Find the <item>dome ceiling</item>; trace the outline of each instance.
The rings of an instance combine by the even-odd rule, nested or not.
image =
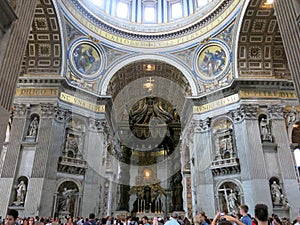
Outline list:
[[[98,19],[113,27],[127,32],[138,33],[159,33],[161,32],[168,33],[172,31],[183,29],[192,24],[194,24],[208,15],[223,1],[219,0],[183,0],[179,1],[147,0],[130,0],[124,1],[110,0],[106,1],[102,0],[83,0],[81,1],[82,6]]]
[[[156,0],[126,0],[122,1],[86,0],[81,1],[77,0],[61,0],[60,5],[65,15],[74,26],[78,28],[84,33],[90,35],[95,39],[122,48],[129,48],[156,49],[176,47],[177,50],[180,45],[195,44],[204,39],[211,36],[220,31],[227,25],[234,20],[236,14],[239,12],[242,1],[236,0],[184,0],[180,1]],[[121,1],[125,6],[128,16],[118,15],[118,5]],[[154,20],[151,22],[144,18],[149,14]]]

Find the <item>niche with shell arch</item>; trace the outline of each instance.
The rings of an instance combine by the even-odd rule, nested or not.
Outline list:
[[[70,158],[75,158],[82,159],[83,155],[84,133],[85,135],[86,128],[85,124],[81,119],[77,118],[71,118],[66,122],[65,139],[64,146],[63,155]]]
[[[273,204],[273,206],[280,205],[282,205],[282,195],[283,193],[281,184],[279,178],[278,178],[274,176],[269,179],[270,191],[271,197]]]
[[[261,134],[261,142],[273,142],[273,138],[271,130],[271,122],[269,118],[266,114],[260,114],[258,118],[260,134]]]
[[[235,140],[233,134],[233,124],[231,120],[226,117],[222,117],[217,119],[213,122],[213,133],[214,153],[213,151],[214,156],[213,159],[216,160],[221,160],[228,159],[236,157],[235,144]]]
[[[38,136],[39,130],[40,120],[40,116],[37,114],[35,113],[31,115],[27,123],[27,125],[25,141],[30,142],[35,142]]]
[[[224,181],[218,185],[217,192],[218,200],[217,205],[218,203],[218,208],[221,212],[230,213],[234,213],[238,212],[239,207],[242,203],[242,198],[243,194],[242,193],[241,186],[230,180],[226,180],[228,181]]]
[[[61,218],[65,216],[69,216],[71,217],[78,216],[78,210],[80,206],[79,189],[78,185],[74,182],[69,180],[60,184],[57,190],[57,199],[56,203],[57,203],[55,212],[55,216]]]
[[[16,181],[15,185],[13,187],[12,202],[12,206],[24,207],[27,194],[28,184],[28,178],[25,176],[20,176]]]

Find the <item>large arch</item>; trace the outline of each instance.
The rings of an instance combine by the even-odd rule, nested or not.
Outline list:
[[[116,73],[119,70],[123,67],[132,63],[136,61],[143,60],[153,60],[153,59],[162,61],[167,63],[173,66],[182,72],[182,73],[189,83],[192,95],[193,96],[197,96],[199,90],[198,89],[198,85],[196,81],[193,76],[191,71],[183,65],[176,61],[170,58],[159,55],[153,54],[149,54],[145,55],[139,55],[128,58],[122,61],[113,67],[108,72],[103,79],[100,86],[100,90],[101,90],[100,94],[103,95],[107,95],[107,90],[109,83],[112,78]]]

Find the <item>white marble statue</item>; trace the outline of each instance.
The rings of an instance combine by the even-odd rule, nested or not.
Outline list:
[[[280,185],[275,182],[277,181],[273,181],[272,186],[271,184],[271,189],[272,199],[274,204],[279,204],[281,201],[281,189]]]
[[[24,204],[25,197],[26,193],[26,186],[24,182],[25,181],[20,181],[20,183],[19,184],[15,186],[16,190],[16,201],[14,202],[14,206],[15,205],[19,206]]]
[[[281,195],[281,199],[282,207],[285,208],[290,208],[290,204],[288,202],[287,197],[283,194]]]
[[[228,205],[229,209],[228,207],[229,212],[235,212],[237,208],[236,202],[237,200],[236,194],[232,191],[234,190],[231,190],[229,195],[228,196]]]
[[[28,132],[28,136],[34,136],[34,138],[37,134],[39,122],[38,123],[38,119],[39,118],[35,117],[34,118],[31,122],[29,126]]]
[[[61,211],[64,211],[69,212],[70,208],[70,204],[72,196],[73,196],[76,191],[76,189],[70,189],[64,188],[64,189],[62,193],[63,199],[61,203]]]

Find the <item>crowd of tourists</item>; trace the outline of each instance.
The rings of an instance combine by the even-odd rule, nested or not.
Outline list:
[[[268,213],[268,207],[263,204],[258,204],[255,206],[253,218],[248,212],[248,205],[241,205],[239,208],[239,213],[235,214],[230,213],[226,214],[221,212],[217,212],[214,218],[208,218],[205,212],[201,212],[190,220],[187,217],[183,218],[175,212],[173,213],[171,217],[166,218],[154,217],[149,219],[146,215],[141,218],[128,216],[127,219],[123,216],[112,217],[110,216],[100,219],[95,217],[95,213],[91,213],[88,218],[82,218],[84,217],[58,219],[48,218],[31,217],[25,218],[20,218],[17,211],[13,209],[9,209],[5,218],[0,218],[0,225],[300,225],[300,214],[298,217],[291,221],[287,218],[278,216],[274,214],[270,215]]]

